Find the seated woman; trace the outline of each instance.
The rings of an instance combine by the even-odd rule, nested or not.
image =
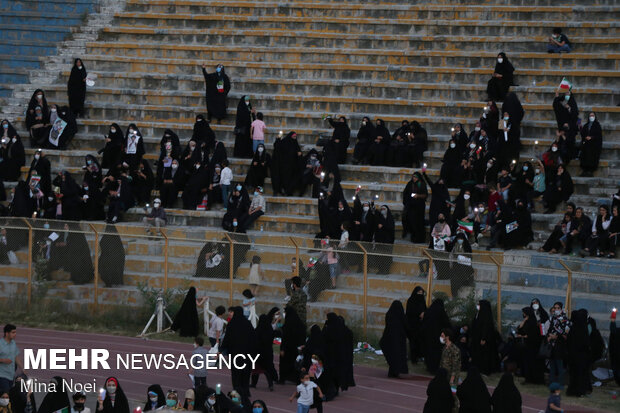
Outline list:
[[[543,196],[543,200],[547,209],[546,214],[554,213],[557,207],[562,201],[566,202],[572,194],[574,189],[573,181],[569,173],[565,169],[564,165],[560,164],[555,175],[551,178]]]
[[[603,257],[609,249],[610,243],[609,230],[611,223],[611,217],[609,212],[609,208],[606,204],[599,207],[599,213],[593,223],[591,236],[586,243],[586,247],[579,254],[583,256],[594,256]]]
[[[509,89],[513,84],[513,78],[514,68],[507,58],[504,52],[500,52],[497,57],[497,61],[492,77],[488,82],[487,89],[488,100],[499,101],[503,101]]]
[[[45,92],[41,89],[36,89],[29,102],[26,112],[25,124],[27,129],[30,134],[32,147],[40,147],[45,143],[47,136],[47,129],[49,126],[50,110],[45,96]]]
[[[556,253],[560,251],[562,247],[560,240],[563,237],[571,230],[573,216],[569,213],[565,213],[563,218],[554,228],[554,229],[543,246],[539,248],[540,252],[545,252]]]
[[[239,219],[246,215],[251,203],[249,195],[246,189],[239,183],[233,183],[231,186],[233,189],[229,196],[227,211],[222,220],[222,228],[228,231],[238,228],[239,224]]]
[[[46,142],[46,146],[51,149],[65,150],[66,148],[77,132],[77,124],[74,116],[68,106],[63,106],[58,108],[56,113],[52,112],[50,118],[51,127],[49,131],[48,141]]]
[[[609,228],[609,239],[608,258],[615,258],[616,254],[616,250],[619,243],[620,233],[620,223],[619,208],[617,205],[612,208],[612,215],[611,222]]]
[[[124,136],[121,128],[118,124],[114,123],[110,127],[107,135],[104,135],[105,146],[98,151],[98,153],[103,155],[101,164],[103,168],[110,168],[120,163],[121,159],[121,153],[124,142]]]

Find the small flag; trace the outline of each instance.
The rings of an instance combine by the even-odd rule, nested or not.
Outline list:
[[[558,88],[565,92],[568,91],[572,90],[572,83],[571,83],[564,77],[561,82]]]
[[[64,407],[64,408],[57,410],[54,412],[52,413],[69,413],[69,409],[68,407]]]
[[[469,222],[463,221],[458,220],[458,226],[457,230],[462,230],[468,233],[473,233],[473,222]]]

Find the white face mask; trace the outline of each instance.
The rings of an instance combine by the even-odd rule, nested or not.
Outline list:
[[[368,206],[364,206],[363,209],[364,212],[368,212],[369,211],[369,207]]]
[[[476,310],[479,311],[480,309],[480,305],[476,305]]]
[[[263,147],[260,147],[256,149],[259,151],[257,152],[261,153],[265,150],[264,149]]]
[[[245,104],[249,106],[250,102],[251,101],[247,100],[246,99]]]
[[[156,403],[158,401],[158,397],[150,397],[149,399],[152,403]]]
[[[464,198],[465,200],[469,200],[470,199],[470,195],[468,194],[464,194]]]
[[[504,117],[503,119],[504,121],[508,121],[509,119],[509,117]]]
[[[497,59],[498,63],[501,63],[499,64],[503,63],[503,58],[499,58]]]
[[[39,154],[35,154],[34,157],[35,160],[39,160],[40,156]]]
[[[441,344],[445,344],[445,342],[446,342],[444,337],[439,337],[439,340]]]
[[[157,208],[159,208],[161,204],[159,203],[154,203],[154,207]]]
[[[551,148],[552,152],[555,152],[559,149],[557,147],[553,147]]]
[[[475,131],[478,132],[482,129],[479,127],[475,127]]]
[[[17,138],[13,138],[12,141],[14,143],[18,142],[17,141]]]
[[[110,133],[114,134],[115,132],[116,134],[116,129],[115,128],[111,128],[110,131]]]
[[[539,308],[539,304],[533,304],[532,307],[534,310],[538,310]]]
[[[526,164],[524,167],[523,165],[523,170],[526,171],[528,171],[529,168]]]
[[[109,394],[115,394],[116,390],[116,386],[112,385],[108,385],[107,387],[106,385],[106,389]]]
[[[554,313],[556,316],[561,316],[562,314],[562,310],[555,310]]]
[[[589,120],[590,122],[594,122],[595,121],[595,117],[591,116],[590,115]]]
[[[487,168],[490,168],[494,165],[490,162],[488,163],[487,164]]]
[[[312,364],[316,364],[315,365],[319,363],[317,359],[312,359]]]
[[[36,96],[37,98],[37,99],[41,100],[43,97],[44,96],[40,94]]]
[[[215,403],[215,399],[210,399],[210,397],[207,401],[207,403],[210,405],[208,406],[213,406]]]
[[[176,164],[172,164],[171,166],[173,170],[176,170],[178,167],[178,165]]]
[[[8,398],[0,398],[0,406],[5,407],[9,405],[10,399]]]
[[[472,143],[468,146],[472,149],[474,149],[476,146],[476,144],[474,143]]]
[[[454,143],[450,143],[450,148],[455,148],[456,146],[456,144]]]

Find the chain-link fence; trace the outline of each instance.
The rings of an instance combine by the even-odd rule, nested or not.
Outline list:
[[[307,296],[307,324],[324,320],[327,313],[333,311],[344,316],[360,337],[377,337],[382,330],[386,311],[394,300],[406,302],[415,287],[420,286],[426,291],[427,306],[434,299],[442,297],[449,315],[456,323],[472,321],[477,301],[484,298],[490,302],[498,325],[504,329],[521,319],[521,309],[536,297],[546,309],[556,301],[564,302],[567,310],[587,308],[595,319],[606,321],[620,291],[620,265],[613,260],[578,259],[533,253],[474,253],[457,243],[446,252],[404,243],[386,244],[277,235],[260,232],[249,234],[194,228],[157,228],[149,221],[143,225],[72,222],[39,219],[3,218],[0,222],[0,298],[20,300],[29,305],[34,301],[55,300],[71,311],[96,311],[113,306],[140,307],[150,314],[158,296],[163,295],[171,315],[191,285],[196,287],[198,297],[209,297],[209,307],[212,311],[218,306],[244,305],[246,309],[254,305],[257,314],[268,312],[272,307],[285,307],[292,293],[292,277],[300,277],[300,287]],[[144,311],[134,313],[142,317]]]

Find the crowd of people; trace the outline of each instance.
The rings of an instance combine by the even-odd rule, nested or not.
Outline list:
[[[386,314],[384,331],[379,344],[389,367],[388,376],[406,378],[409,372],[409,361],[414,364],[423,361],[428,372],[436,375],[428,385],[425,413],[451,413],[455,407],[461,412],[521,412],[521,396],[514,384],[514,376],[521,376],[525,383],[550,386],[553,395],[566,386],[567,395],[579,397],[591,394],[593,365],[605,356],[606,345],[595,321],[585,309],[573,310],[569,316],[564,310],[562,302],[555,302],[548,312],[538,298],[532,299],[530,305],[522,308],[522,322],[504,338],[498,330],[490,302],[484,299],[477,302],[474,318],[464,323],[453,323],[446,311],[442,299],[435,299],[427,309],[424,289],[418,286],[413,290],[405,309],[400,301],[394,301]],[[611,317],[609,342],[607,356],[616,381],[620,385],[620,350],[614,310]],[[503,371],[503,376],[491,396],[481,375],[487,376]],[[461,376],[462,371],[468,371],[464,381]],[[559,407],[558,399],[554,398],[555,406]]]
[[[221,121],[227,117],[227,96],[230,90],[230,80],[221,64],[213,74],[202,68],[206,85],[207,116],[197,115],[190,140],[183,147],[179,135],[167,128],[160,140],[158,160],[152,165],[145,158],[144,138],[136,124],[129,124],[125,133],[118,124],[110,125],[99,160],[93,154],[85,157],[82,184],[66,170],[53,179],[50,164],[45,155],[45,148],[65,149],[78,129],[73,115],[83,115],[87,73],[81,58],[75,60],[68,84],[69,107],[49,106],[43,90],[36,89],[26,110],[26,124],[32,147],[38,147],[25,181],[20,181],[15,189],[10,213],[15,216],[71,220],[103,220],[119,222],[125,212],[134,206],[146,206],[145,226],[159,231],[168,222],[164,209],[174,207],[181,191],[182,207],[189,210],[209,210],[221,205],[224,212],[222,228],[244,234],[266,210],[265,181],[270,176],[273,194],[279,196],[305,196],[310,186],[312,197],[318,199],[317,212],[320,222],[319,236],[338,240],[346,232],[351,240],[390,244],[394,242],[395,219],[388,205],[375,205],[378,195],[364,201],[359,187],[351,208],[343,193],[339,166],[350,161],[355,164],[421,168],[406,186],[402,195],[403,237],[410,235],[413,243],[429,243],[433,249],[449,250],[458,232],[464,232],[466,241],[476,248],[482,235],[489,237],[488,249],[500,246],[506,249],[526,246],[533,238],[531,213],[541,201],[549,214],[571,199],[575,186],[566,166],[574,159],[579,159],[583,176],[591,176],[597,170],[602,147],[602,129],[594,111],[588,114],[587,122],[582,124],[575,96],[568,81],[563,81],[552,104],[557,122],[557,135],[548,148],[531,160],[521,161],[521,127],[525,112],[516,93],[510,91],[516,70],[504,52],[498,54],[495,67],[487,88],[488,102],[470,134],[462,123],[453,125],[438,175],[433,181],[426,173],[425,153],[428,149],[428,132],[419,122],[404,120],[391,133],[383,120],[363,117],[350,158],[347,152],[352,140],[350,124],[346,117],[325,116],[326,124],[334,130],[331,136],[319,139],[316,147],[304,151],[294,131],[279,134],[272,143],[273,151],[269,154],[265,143],[268,129],[262,113],[257,112],[249,95],[242,96],[238,102],[234,132],[233,157],[251,159],[244,179],[235,179],[224,142],[218,141],[210,123],[213,119]],[[18,179],[25,160],[22,140],[9,120],[3,120],[0,177],[3,181]],[[569,39],[555,29],[550,41],[564,52]],[[615,257],[616,235],[604,242],[602,254]],[[156,208],[149,210],[153,189],[160,190]],[[448,188],[460,189],[453,200]],[[584,245],[585,252],[602,248]],[[496,101],[503,101],[500,112]]]

